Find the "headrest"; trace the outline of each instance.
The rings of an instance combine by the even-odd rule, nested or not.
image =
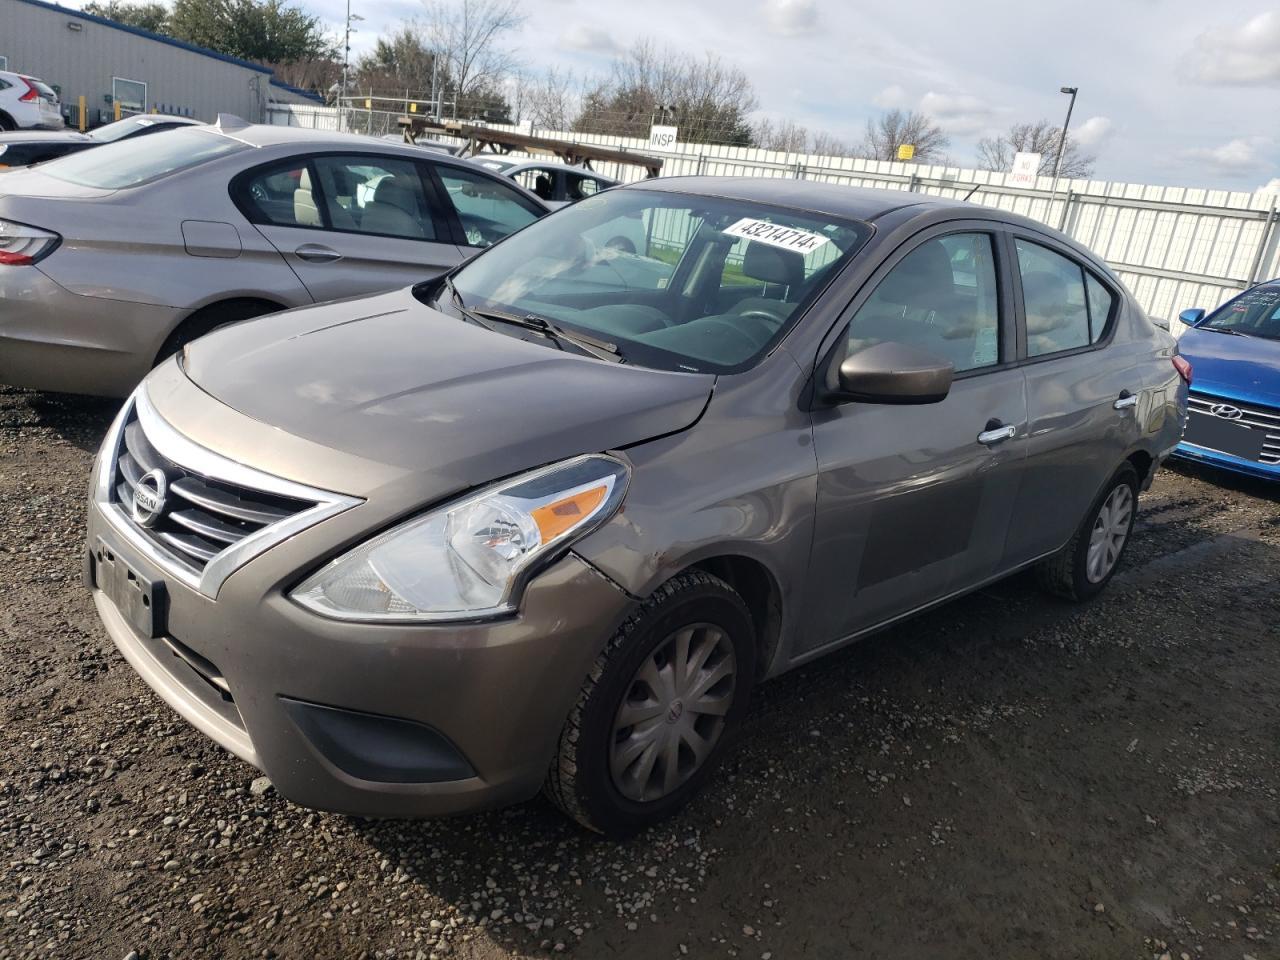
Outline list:
[[[803,255],[795,251],[781,249],[758,241],[752,241],[747,244],[742,266],[742,271],[745,276],[768,283],[797,286],[804,282],[804,266]]]

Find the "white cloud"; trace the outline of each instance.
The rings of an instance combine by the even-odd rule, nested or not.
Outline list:
[[[1096,148],[1112,136],[1114,132],[1114,125],[1111,119],[1103,116],[1094,116],[1086,120],[1071,132],[1071,137],[1081,148]]]
[[[883,89],[872,98],[872,102],[877,106],[886,109],[904,108],[910,104],[910,98],[905,89],[897,85],[892,85]]]
[[[986,102],[975,96],[964,94],[948,94],[928,91],[919,100],[919,109],[931,117],[942,127],[950,133],[962,136],[970,136],[984,131],[992,126],[997,110]]]
[[[563,33],[559,40],[560,47],[564,49],[597,53],[615,53],[621,50],[621,46],[607,30],[579,23],[576,23]]]
[[[1260,150],[1267,142],[1265,138],[1253,137],[1234,139],[1216,147],[1189,150],[1182,153],[1185,159],[1201,164],[1218,174],[1242,173],[1261,168],[1269,162],[1261,155]]]
[[[1271,193],[1280,196],[1280,176],[1272,179],[1267,183],[1258,188],[1256,192],[1263,193]]]
[[[784,35],[791,36],[810,33],[816,29],[818,21],[818,10],[816,0],[765,0],[764,5],[765,16],[774,30]]]
[[[1195,50],[1187,56],[1196,62],[1195,76],[1204,83],[1219,85],[1258,86],[1280,86],[1280,12],[1268,11],[1256,16],[1240,27],[1214,27],[1199,35],[1195,42]]]

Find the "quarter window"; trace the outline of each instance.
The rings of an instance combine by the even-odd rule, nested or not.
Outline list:
[[[1086,279],[1089,313],[1091,342],[1096,342],[1104,335],[1116,301],[1115,295],[1106,287],[1091,273],[1086,273]]]
[[[957,373],[994,365],[999,362],[999,300],[991,235],[984,233],[959,233],[927,240],[909,253],[880,282],[872,294],[851,319],[849,330],[850,352],[885,341],[896,341],[913,345],[952,363]]]
[[[441,181],[462,225],[467,245],[479,247],[487,246],[522,228],[537,219],[543,213],[510,186],[482,174],[442,165],[436,168]]]
[[[1038,244],[1017,238],[1015,242],[1022,285],[1025,312],[1028,356],[1037,357],[1088,345],[1102,333],[1105,317],[1098,322],[1096,334],[1091,338],[1090,302],[1086,292],[1086,273],[1081,265]],[[1102,288],[1100,292],[1110,296],[1109,292]],[[1099,298],[1099,310],[1104,305]]]

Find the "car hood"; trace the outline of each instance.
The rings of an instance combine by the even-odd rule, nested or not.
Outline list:
[[[647,370],[582,356],[473,325],[424,306],[408,289],[387,294],[308,307],[232,325],[189,345],[183,362],[186,375],[207,394],[252,419],[333,450],[436,478],[427,484],[440,495],[575,455],[620,448],[691,427],[707,405],[715,380],[714,376]]]
[[[1268,405],[1280,406],[1280,341],[1256,337],[1232,336],[1201,329],[1191,328],[1183,333],[1179,341],[1179,352],[1193,364],[1193,389],[1243,399],[1256,400]]]

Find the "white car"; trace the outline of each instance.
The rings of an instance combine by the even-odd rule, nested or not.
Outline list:
[[[64,125],[58,94],[53,88],[40,79],[8,71],[0,71],[0,131],[9,131],[23,129],[62,129]]]

